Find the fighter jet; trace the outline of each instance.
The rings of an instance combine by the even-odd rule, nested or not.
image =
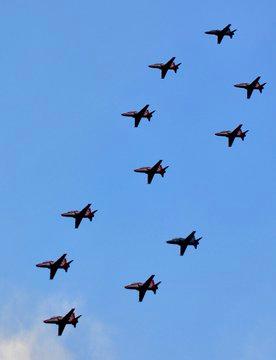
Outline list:
[[[54,261],[47,261],[37,264],[36,267],[42,268],[46,268],[50,269],[50,279],[51,281],[54,277],[58,269],[64,269],[66,273],[67,272],[69,267],[73,260],[69,261],[69,263],[66,259],[66,255],[68,254],[63,254],[58,260]]]
[[[132,111],[126,112],[121,114],[122,116],[131,117],[135,119],[135,124],[133,125],[137,128],[142,118],[147,118],[149,122],[150,121],[155,110],[150,112],[148,109],[149,105],[147,105],[144,107],[139,111]]]
[[[243,83],[235,84],[234,86],[238,88],[242,88],[247,90],[247,99],[251,99],[250,98],[254,90],[259,90],[261,94],[263,90],[263,89],[266,84],[266,83],[261,84],[259,83],[260,77],[259,75],[257,78],[250,83]]]
[[[76,326],[78,322],[78,319],[82,316],[80,315],[76,317],[74,311],[76,310],[73,308],[64,316],[56,316],[49,318],[51,319],[44,320],[44,323],[50,324],[54,324],[58,325],[58,336],[61,336],[63,332],[66,325],[69,324],[73,325],[76,329]]]
[[[161,71],[161,79],[164,79],[168,71],[169,70],[173,70],[176,74],[178,69],[181,64],[181,63],[176,64],[174,63],[175,57],[172,57],[168,62],[164,63],[158,63],[149,65],[150,68],[154,68],[162,70]]]
[[[151,275],[144,283],[140,282],[130,284],[125,286],[125,289],[136,290],[139,292],[139,302],[142,302],[145,295],[146,291],[153,291],[155,295],[161,281],[155,284],[153,279],[155,275]]]
[[[61,216],[66,217],[71,217],[75,219],[75,228],[77,229],[79,226],[83,218],[87,218],[90,219],[91,222],[94,216],[94,215],[98,210],[91,211],[90,207],[91,205],[92,204],[87,204],[83,209],[79,211],[77,210],[70,211],[65,213],[62,213]]]
[[[203,238],[201,237],[197,239],[196,240],[195,235],[196,231],[193,231],[192,233],[185,238],[175,238],[166,242],[169,244],[178,245],[180,246],[180,256],[184,256],[183,255],[185,252],[188,245],[192,245],[196,250],[199,243],[199,241]]]
[[[246,134],[249,130],[244,131],[244,133],[241,129],[242,125],[241,123],[239,126],[232,131],[226,130],[228,131],[222,131],[218,133],[215,133],[216,136],[223,136],[228,138],[228,146],[231,147],[236,137],[239,137],[244,141],[245,136],[246,138]]]
[[[136,172],[143,173],[147,174],[147,180],[148,184],[152,184],[151,183],[155,174],[160,174],[163,178],[166,171],[166,169],[170,166],[167,166],[163,168],[161,165],[162,160],[160,160],[152,167],[144,167],[133,170]]]
[[[230,30],[231,24],[228,24],[226,27],[221,30],[216,30],[206,31],[205,34],[214,35],[218,36],[217,37],[217,43],[220,44],[224,36],[229,36],[232,40],[232,38],[234,34],[237,29],[233,30]]]

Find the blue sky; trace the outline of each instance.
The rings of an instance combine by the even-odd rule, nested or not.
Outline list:
[[[256,2],[235,0],[227,3],[218,1],[184,3],[180,1],[99,2],[81,1],[38,2],[29,0],[2,4],[0,28],[1,58],[0,77],[1,81],[0,102],[2,121],[0,148],[2,155],[0,184],[2,191],[1,211],[2,227],[0,356],[5,360],[17,358],[34,360],[38,358],[96,360],[180,359],[244,360],[275,359],[275,231],[275,115],[273,108],[275,95],[275,4],[271,1]],[[68,326],[62,337],[58,339],[56,327],[41,323],[44,318],[64,313],[72,307],[83,315],[76,330]],[[138,303],[137,294],[122,287],[129,282],[145,280],[151,273],[162,282],[158,295],[147,294],[143,303]],[[59,272],[53,282],[48,281],[49,272],[34,268],[37,262],[56,258],[65,252],[74,261],[68,273]],[[178,255],[178,248],[164,243],[171,237],[188,235],[193,229],[203,238],[197,251],[189,248],[183,258]],[[59,217],[61,212],[84,207],[89,201],[98,212],[92,223],[84,221],[76,232],[72,220]],[[134,168],[153,164],[160,159],[170,166],[164,179],[157,176],[149,187],[144,175],[132,172]],[[135,130],[132,120],[120,116],[123,111],[138,109],[148,103],[156,112],[151,122],[142,121],[140,127]],[[231,149],[227,148],[226,139],[215,137],[214,132],[235,128],[241,122],[249,132],[244,142],[237,139]],[[248,102],[245,91],[233,87],[234,83],[250,81],[260,74],[267,84],[262,95],[256,92]],[[171,73],[162,81],[159,71],[147,68],[148,64],[167,60],[173,56],[182,64],[177,75]],[[226,38],[219,47],[215,37],[205,35],[204,31],[228,25],[238,29],[233,39]]]

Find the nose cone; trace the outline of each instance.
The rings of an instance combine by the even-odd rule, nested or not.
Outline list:
[[[128,112],[125,112],[120,115],[124,116],[128,116]]]
[[[169,240],[165,242],[169,244],[174,244],[175,242],[175,240]]]
[[[46,323],[49,323],[49,319],[47,319],[42,322]]]
[[[42,263],[38,263],[37,265],[36,263],[36,267],[42,267]]]
[[[67,217],[71,214],[68,212],[64,212],[66,213],[62,213],[61,216],[63,217]]]
[[[222,135],[221,132],[218,132],[214,134],[217,136],[221,136]]]
[[[126,289],[131,289],[132,288],[130,284],[123,287]]]
[[[143,170],[140,168],[136,168],[138,169],[134,169],[134,172],[141,172]]]

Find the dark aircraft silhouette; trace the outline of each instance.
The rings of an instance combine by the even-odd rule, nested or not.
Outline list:
[[[218,36],[217,37],[217,43],[220,44],[224,36],[229,36],[232,40],[232,38],[234,34],[237,29],[233,30],[234,31],[230,30],[231,24],[228,24],[226,27],[221,30],[216,30],[206,31],[205,34],[214,35]]]
[[[266,83],[261,84],[259,83],[260,77],[259,75],[257,78],[250,83],[243,83],[235,84],[234,86],[238,88],[242,88],[247,90],[247,99],[251,99],[250,98],[254,90],[259,90],[261,94],[263,90]]]
[[[176,74],[178,69],[181,64],[182,63],[176,64],[174,63],[175,57],[172,57],[168,62],[164,63],[158,63],[149,65],[150,68],[154,68],[162,70],[161,71],[161,78],[164,79],[168,71],[169,70],[173,70]]]
[[[160,160],[152,167],[144,167],[133,170],[136,172],[143,173],[147,174],[148,179],[148,184],[152,184],[151,183],[155,174],[160,174],[163,178],[166,171],[166,169],[170,166],[167,166],[163,168],[161,165],[162,160]]]
[[[67,272],[69,267],[73,260],[69,261],[69,263],[66,259],[66,255],[68,254],[63,254],[58,260],[54,261],[47,261],[37,264],[36,267],[42,268],[46,268],[50,269],[50,279],[51,281],[54,277],[58,269],[64,269],[66,273]]]
[[[203,238],[201,237],[197,239],[196,240],[195,235],[196,231],[193,231],[192,233],[185,238],[176,238],[167,241],[168,244],[179,245],[180,247],[180,256],[184,256],[183,255],[185,252],[188,245],[194,246],[195,249],[197,249],[198,244],[199,246],[199,241]]]
[[[155,275],[151,275],[143,284],[142,282],[132,283],[130,284],[125,286],[125,289],[136,290],[139,292],[139,302],[142,302],[145,295],[146,291],[153,291],[155,295],[161,281],[155,284],[153,279]]]
[[[137,128],[142,118],[147,118],[149,122],[150,121],[155,110],[151,112],[148,109],[149,105],[147,105],[144,107],[139,111],[132,111],[126,112],[121,114],[122,116],[131,117],[135,119],[135,124],[133,125]]]
[[[241,129],[242,125],[241,123],[239,126],[232,131],[226,130],[228,131],[222,131],[214,134],[217,136],[223,136],[228,138],[228,146],[231,147],[236,137],[240,137],[244,142],[244,138],[246,137],[246,134],[249,130],[244,131],[244,133]]]
[[[70,324],[76,327],[78,320],[81,316],[82,315],[80,315],[76,317],[74,311],[76,310],[73,308],[64,316],[56,316],[49,318],[51,319],[44,320],[44,323],[50,324],[54,324],[58,325],[58,336],[61,336],[63,332],[66,325]]]
[[[91,211],[90,207],[91,205],[92,204],[87,204],[81,211],[75,210],[60,214],[62,215],[60,216],[67,217],[71,217],[75,219],[75,228],[78,228],[83,218],[87,218],[90,219],[91,222],[94,216],[94,215],[98,210]]]

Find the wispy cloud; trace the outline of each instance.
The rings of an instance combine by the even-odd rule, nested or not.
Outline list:
[[[48,317],[56,315],[65,314],[72,306],[76,307],[78,314],[83,307],[83,299],[79,298],[69,299],[65,298],[61,295],[55,295],[55,297],[48,297],[36,306],[33,306],[31,298],[25,293],[21,293],[17,290],[10,296],[9,301],[1,305],[0,318],[0,360],[38,360],[74,360],[84,359],[87,360],[116,360],[114,343],[112,339],[113,334],[109,327],[102,322],[85,314],[81,320],[80,328],[75,330],[80,331],[81,337],[77,331],[78,336],[74,337],[74,343],[67,348],[66,341],[56,335],[56,329],[50,329],[43,324],[42,320]],[[86,326],[85,330],[82,326]]]

